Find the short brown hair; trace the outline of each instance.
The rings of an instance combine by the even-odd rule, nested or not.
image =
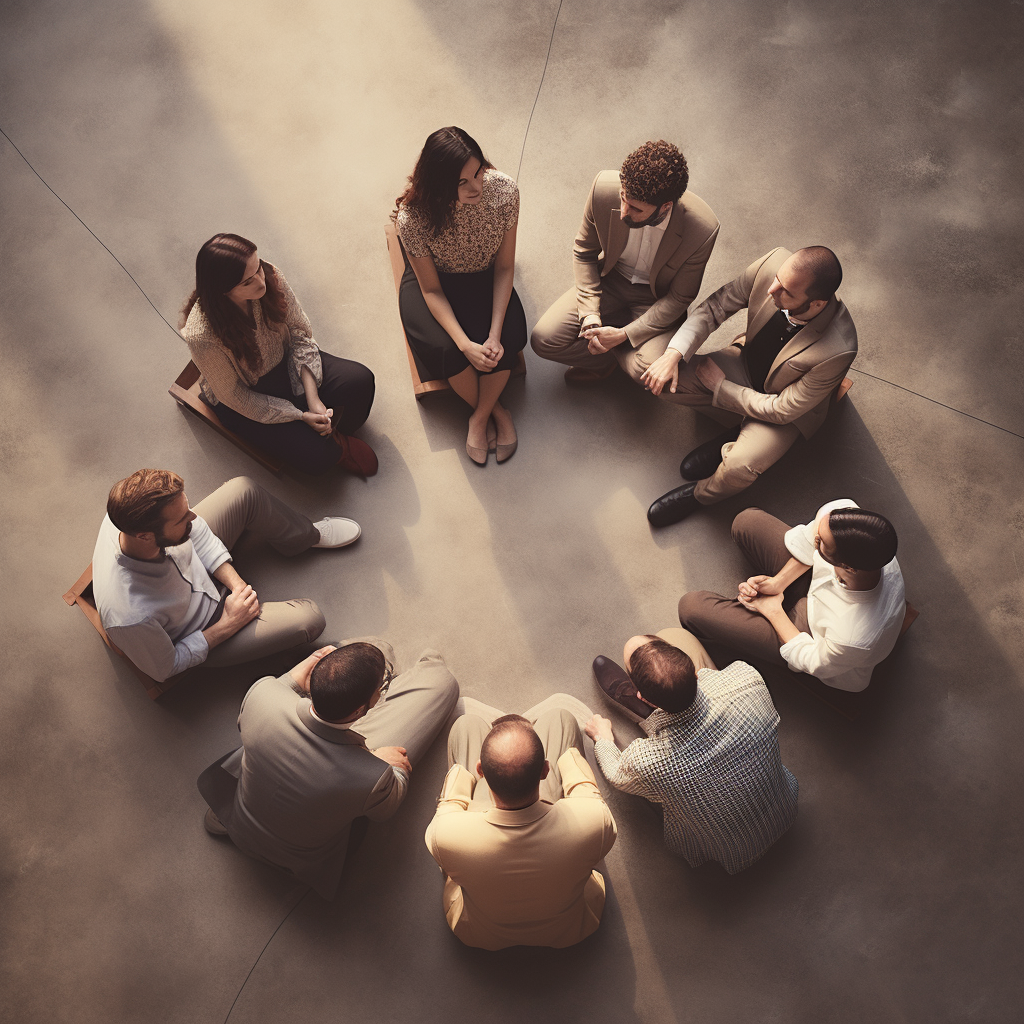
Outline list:
[[[677,147],[663,140],[646,142],[627,156],[620,169],[620,179],[623,190],[627,198],[657,206],[677,201],[686,190],[688,183],[688,167],[684,156]]]
[[[634,650],[629,660],[629,675],[641,697],[648,702],[665,711],[677,713],[687,710],[692,704],[697,692],[697,679],[694,665],[690,657],[680,649],[660,638],[655,638]]]
[[[171,501],[183,491],[184,483],[182,478],[171,470],[141,469],[114,485],[109,494],[107,504],[107,513],[112,523],[121,531],[128,534],[136,534],[144,532],[159,532],[162,525],[164,510]]]

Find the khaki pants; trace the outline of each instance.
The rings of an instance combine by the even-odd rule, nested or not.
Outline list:
[[[364,737],[366,747],[371,750],[383,746],[400,746],[406,749],[410,762],[415,765],[427,751],[439,731],[452,716],[459,696],[458,683],[447,667],[441,654],[435,650],[427,649],[410,668],[394,676],[383,699],[353,726],[353,731]],[[394,651],[388,643],[373,636],[344,641],[339,647],[358,642],[372,643],[384,653],[389,672],[394,668]]]
[[[592,717],[590,710],[577,699],[565,694],[555,694],[523,713],[523,717],[530,721],[541,740],[550,769],[548,775],[540,784],[540,798],[553,803],[563,796],[562,783],[557,765],[559,758],[572,746],[582,753],[584,749],[580,723]],[[448,764],[462,764],[477,780],[470,807],[478,810],[494,805],[486,780],[477,776],[476,770],[483,742],[490,731],[493,721],[506,713],[470,698],[463,698],[462,704],[466,712],[453,724],[448,741]]]
[[[779,653],[781,643],[773,627],[762,615],[747,608],[736,599],[731,599],[706,591],[686,593],[680,600],[678,608],[680,622],[688,630],[705,640],[720,643],[743,655],[782,666],[788,665]],[[785,565],[791,556],[783,540],[789,526],[762,510],[751,508],[740,513],[733,522],[732,535],[753,569],[753,574],[774,575]],[[808,631],[805,596],[810,582],[810,570],[787,588],[784,605],[799,630]]]
[[[319,533],[308,518],[296,512],[247,477],[237,477],[225,483],[193,507],[193,511],[205,520],[213,532],[230,551],[246,529],[285,556],[292,556],[306,550],[319,540]],[[215,668],[252,661],[315,640],[326,627],[324,616],[314,601],[305,598],[279,602],[261,602],[259,616],[221,644],[211,650],[204,664]]]
[[[634,348],[628,340],[607,353],[592,355],[588,350],[586,339],[579,337],[580,325],[577,310],[576,288],[570,288],[547,310],[535,327],[531,337],[531,345],[539,356],[559,363],[598,370],[609,367],[615,362],[637,383],[647,368],[664,353],[679,324]],[[632,284],[614,270],[603,278],[600,305],[602,324],[606,326],[625,327],[644,314],[655,301],[649,285]]]
[[[699,482],[693,496],[703,504],[711,504],[741,492],[754,483],[761,474],[781,458],[801,435],[799,429],[793,424],[770,424],[712,407],[713,393],[698,380],[692,360],[680,368],[676,394],[667,397],[677,404],[692,406],[727,427],[742,423],[738,439],[723,446],[723,460],[713,475]],[[746,387],[752,386],[738,345],[732,345],[707,356],[722,369],[728,380]]]

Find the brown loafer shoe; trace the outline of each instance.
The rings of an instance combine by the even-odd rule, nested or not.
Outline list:
[[[567,384],[583,385],[592,384],[605,380],[612,376],[617,368],[617,363],[613,362],[605,368],[579,367],[571,366],[565,371],[564,378]]]
[[[336,431],[332,436],[341,451],[341,455],[337,463],[338,467],[347,471],[365,478],[376,474],[378,470],[378,459],[372,448],[365,442],[356,437],[341,434]]]
[[[593,662],[593,671],[598,684],[607,698],[616,705],[616,709],[638,723],[646,719],[654,709],[640,698],[638,692],[624,669],[611,660],[599,655]]]

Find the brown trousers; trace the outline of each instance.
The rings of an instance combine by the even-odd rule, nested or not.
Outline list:
[[[678,609],[681,625],[703,640],[719,643],[744,655],[781,666],[787,665],[779,652],[781,643],[773,627],[762,615],[747,608],[736,599],[729,599],[707,590],[686,593],[680,600]],[[774,575],[785,565],[791,556],[783,541],[789,526],[758,508],[750,508],[737,515],[732,526],[732,535],[756,574]],[[809,570],[787,589],[784,599],[784,606],[799,630],[808,631],[806,608],[810,574]]]

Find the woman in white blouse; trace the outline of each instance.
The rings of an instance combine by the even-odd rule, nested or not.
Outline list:
[[[369,445],[351,435],[367,420],[376,390],[372,372],[362,364],[322,352],[313,339],[311,325],[280,271],[260,259],[254,243],[235,234],[217,234],[203,245],[196,258],[196,286],[182,310],[181,332],[202,375],[200,382],[203,397],[226,426],[251,444],[308,473],[320,473],[334,466],[367,477],[377,472],[377,458]]]
[[[471,406],[466,447],[470,459],[484,466],[490,449],[502,463],[516,451],[517,437],[512,417],[499,399],[527,339],[525,312],[513,285],[519,194],[515,180],[493,169],[474,140],[459,127],[446,127],[433,132],[428,138],[404,193],[397,201],[396,227],[408,261],[399,296],[400,316],[422,380],[446,379],[453,390]]]

